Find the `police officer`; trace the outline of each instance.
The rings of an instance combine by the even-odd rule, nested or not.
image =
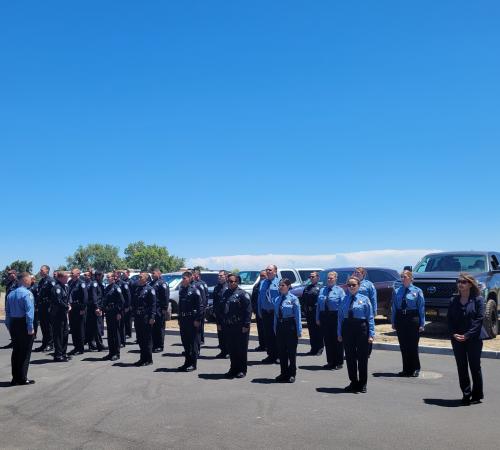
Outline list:
[[[162,352],[164,348],[165,332],[165,324],[170,298],[169,286],[162,277],[161,271],[157,268],[152,270],[152,277],[151,286],[155,289],[157,301],[155,319],[152,329],[153,351],[155,353]]]
[[[148,284],[149,278],[149,273],[145,271],[141,271],[137,283],[137,285],[133,292],[132,300],[132,304],[136,334],[140,350],[140,359],[134,365],[138,367],[151,365],[153,363],[152,356],[153,345],[152,338],[152,328],[155,322],[155,318],[157,305],[157,299],[155,289]]]
[[[27,385],[32,384],[36,381],[27,378],[31,352],[34,339],[34,297],[32,293],[29,289],[31,285],[31,275],[24,271],[20,276],[19,287],[11,291],[6,299],[6,324],[12,336],[13,347],[11,360],[12,366],[12,378],[11,385]]]
[[[318,298],[320,287],[318,284],[319,278],[318,272],[312,272],[309,277],[310,283],[305,288],[302,295],[302,299],[306,315],[306,319],[309,332],[311,349],[309,352],[310,355],[321,355],[323,351],[323,338],[321,329],[316,322],[316,314]]]
[[[100,271],[95,271],[93,277],[94,277],[88,289],[88,311],[87,315],[88,327],[88,343],[90,351],[102,351],[107,350],[107,346],[104,346],[102,338],[104,331],[104,326],[102,304],[104,292],[104,286],[102,282],[103,278],[103,273]]]
[[[222,308],[222,319],[227,348],[230,356],[230,368],[226,375],[227,378],[245,378],[247,371],[247,357],[249,337],[249,333],[252,313],[250,296],[244,290],[240,289],[238,285],[241,281],[240,275],[230,274],[227,278],[228,282],[228,286],[223,295]]]
[[[255,351],[264,351],[266,350],[262,319],[258,313],[258,304],[259,292],[261,283],[266,277],[266,271],[264,270],[260,272],[259,279],[255,284],[252,290],[251,300],[252,306],[252,310],[255,315],[255,319],[257,327],[258,339],[259,345],[255,349]]]
[[[274,330],[274,318],[275,310],[274,306],[275,300],[279,295],[279,279],[277,273],[277,265],[269,265],[266,269],[266,279],[261,282],[258,301],[258,313],[263,322],[263,329],[265,338],[267,355],[269,355],[261,362],[270,364],[277,363],[278,356],[276,346],[276,338]]]
[[[50,315],[53,333],[54,345],[54,361],[59,362],[65,362],[70,360],[72,357],[67,355],[68,334],[68,321],[67,316],[68,312],[71,308],[67,283],[68,277],[67,273],[63,271],[57,271],[57,276],[55,284],[51,289],[50,296]]]
[[[200,291],[202,300],[203,308],[203,316],[201,319],[201,323],[199,337],[201,344],[204,344],[204,337],[205,315],[205,311],[208,305],[209,292],[208,291],[208,286],[205,281],[201,279],[201,273],[199,269],[194,269],[192,273],[193,273],[193,283],[198,290]]]
[[[113,273],[111,272],[107,274],[108,284],[105,288],[102,304],[103,311],[105,314],[107,327],[107,331],[109,354],[102,359],[114,361],[120,359],[120,338],[119,325],[124,304],[124,298],[118,282],[119,278]]]
[[[220,270],[218,276],[218,282],[213,291],[213,309],[216,321],[220,353],[215,358],[226,358],[228,353],[225,336],[224,317],[224,292],[228,289],[227,276],[227,272],[224,270]]]
[[[298,339],[301,335],[302,331],[301,316],[301,308],[300,303],[297,297],[289,292],[291,285],[291,281],[285,277],[279,283],[279,295],[274,304],[275,313],[274,316],[274,330],[276,334],[277,348],[280,361],[281,371],[280,375],[276,377],[276,382],[285,382],[294,383],[296,375],[296,358]]]
[[[71,272],[71,278],[68,283],[68,290],[71,307],[71,311],[69,313],[69,323],[71,331],[74,348],[68,355],[79,355],[84,353],[85,330],[86,316],[88,297],[88,288],[85,282],[80,279],[80,270],[74,267]]]
[[[359,293],[369,298],[371,304],[374,317],[377,315],[377,292],[375,287],[373,283],[367,279],[366,280],[367,270],[362,267],[357,267],[355,270],[353,275],[361,280],[360,288]],[[369,343],[369,357],[372,352],[372,343]]]
[[[358,393],[367,391],[367,383],[369,343],[372,343],[375,335],[375,325],[372,307],[369,298],[359,293],[361,280],[357,277],[351,276],[348,280],[347,284],[349,293],[344,299],[338,314],[338,326],[337,333],[339,342],[343,342],[345,350],[346,361],[350,383],[345,389],[346,392]]]
[[[412,284],[413,278],[412,272],[408,270],[404,270],[401,274],[401,278],[403,285],[394,290],[392,297],[392,328],[396,330],[402,356],[403,369],[398,375],[405,376],[418,377],[420,370],[420,363],[418,350],[418,346],[420,334],[424,329],[425,321],[425,301],[423,295],[422,290]]]
[[[53,350],[53,337],[52,328],[50,320],[50,313],[49,309],[50,305],[50,295],[52,287],[55,286],[56,281],[49,275],[51,269],[46,265],[42,265],[39,272],[40,278],[37,287],[36,301],[37,301],[39,323],[42,334],[42,341],[41,346],[33,350],[36,352],[48,352]]]
[[[324,368],[338,370],[343,368],[344,350],[342,342],[339,342],[337,338],[338,316],[338,312],[345,296],[344,290],[340,287],[336,285],[337,277],[337,273],[333,271],[328,273],[327,278],[327,285],[322,288],[319,293],[316,314],[317,323],[321,328],[326,350],[327,363]]]
[[[14,269],[9,269],[7,273],[6,289],[5,300],[5,306],[6,308],[7,301],[7,297],[9,293],[16,289],[19,285],[17,279],[17,271]],[[2,348],[5,349],[13,348],[12,336],[11,338],[11,342]],[[9,332],[10,334],[10,329]]]
[[[30,284],[28,288],[27,289],[32,293],[34,301],[34,318],[33,322],[34,336],[33,334],[34,340],[37,338],[37,334],[39,323],[39,309],[38,307],[39,303],[37,298],[38,290],[38,285],[34,276],[30,275]]]
[[[130,302],[128,308],[125,304],[124,326],[125,338],[131,338],[132,334],[132,330],[133,312],[131,306],[131,300],[133,292],[134,287],[131,279],[130,278],[130,271],[127,269],[123,271],[121,280],[128,285],[130,296]],[[124,291],[125,287],[123,285],[122,290]],[[125,299],[126,303],[127,301],[126,297]]]
[[[202,318],[204,317],[204,307],[201,292],[193,282],[193,274],[189,271],[185,271],[182,276],[181,286],[179,292],[179,307],[178,318],[182,344],[184,348],[185,361],[183,365],[178,368],[178,370],[188,372],[196,370],[197,366],[197,360],[199,353],[199,345],[200,343],[199,336]]]
[[[121,271],[115,271],[114,275],[116,282],[121,289],[124,300],[123,310],[121,312],[121,318],[119,322],[120,343],[120,347],[124,348],[126,344],[127,332],[127,328],[126,321],[130,319],[131,299],[131,291],[129,283],[123,276]],[[127,314],[130,317],[127,320]]]

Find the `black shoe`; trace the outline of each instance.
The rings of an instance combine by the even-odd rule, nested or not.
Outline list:
[[[185,368],[186,373],[187,372],[191,372],[196,370],[196,367],[191,365]]]
[[[246,375],[245,373],[241,372],[239,372],[236,376],[236,378],[240,379],[245,377]]]
[[[471,399],[470,395],[464,395],[462,399],[461,400],[461,404],[465,406],[466,406],[470,405],[471,401]]]
[[[288,378],[285,375],[281,374],[276,377],[275,376],[275,381],[279,383],[287,381]]]
[[[287,381],[289,382],[287,383],[293,383],[295,382],[295,378],[296,377],[292,376],[290,377],[289,377]]]
[[[155,348],[154,350],[153,348],[153,353],[158,353],[163,352],[163,348]]]
[[[358,391],[362,393],[366,393],[367,392],[367,388],[366,385],[362,385],[364,386],[359,386],[358,389]]]
[[[11,386],[16,386],[18,384],[16,380],[12,379],[10,383]]]
[[[183,365],[177,368],[177,370],[183,372],[187,370],[185,369],[189,366],[185,364],[183,364]]]
[[[73,358],[71,357],[73,356],[66,354],[62,356],[64,357],[62,358],[64,358],[68,361],[69,361]]]
[[[228,372],[224,374],[224,377],[228,379],[230,379],[234,378],[235,374],[234,376],[233,372],[229,371]]]
[[[46,351],[46,347],[42,346],[36,348],[32,351],[37,352],[44,352]]]
[[[108,355],[102,357],[101,360],[105,361],[110,360],[112,359],[112,355],[108,354]]]
[[[97,350],[99,352],[105,351],[110,349],[106,346],[101,346],[103,347],[98,347]]]
[[[111,362],[112,361],[116,361],[120,359],[120,356],[118,355],[114,355],[110,357]]]
[[[98,350],[98,348],[94,346],[89,346],[89,352],[97,352]]]
[[[124,343],[122,344],[120,344],[120,348],[125,348],[126,346],[126,344]]]
[[[401,372],[398,372],[398,376],[401,377],[407,377],[409,376],[407,372],[403,371],[399,371]]]
[[[334,370],[339,370],[343,369],[343,365],[341,364],[334,366]]]
[[[345,393],[346,392],[357,393],[357,388],[356,384],[351,382],[349,385],[344,388]]]
[[[266,351],[266,348],[262,346],[259,345],[259,346],[254,349],[254,351],[259,352]]]
[[[75,349],[71,351],[67,354],[71,356],[76,355],[81,355],[85,352],[81,351]]]
[[[141,367],[142,366],[144,362],[141,360],[139,360],[135,362],[134,365],[134,366],[139,367]]]
[[[323,351],[323,349],[320,349],[313,354],[317,356],[318,356],[322,355]]]
[[[35,384],[35,380],[31,379],[31,380],[29,379],[25,379],[27,380],[18,381],[17,384],[20,385],[30,385]]]
[[[227,354],[223,352],[219,352],[221,353],[217,354],[215,358],[220,359],[225,359],[227,358]]]
[[[54,350],[54,347],[51,345],[48,345],[48,346],[44,348],[46,349],[41,351],[50,352]]]
[[[265,364],[271,364],[275,363],[275,359],[269,356],[268,356],[261,361],[261,362]]]
[[[129,339],[133,336],[130,335],[126,335],[126,338]]]
[[[419,377],[420,370],[415,370],[411,375],[411,377]]]
[[[280,364],[280,360],[281,359],[277,358],[274,360],[274,364]]]
[[[324,367],[322,368],[329,370],[331,370],[335,368],[336,367],[331,364],[326,364],[322,366]]]
[[[152,359],[151,361],[147,361],[143,363],[143,366],[148,366],[153,364],[153,363]]]

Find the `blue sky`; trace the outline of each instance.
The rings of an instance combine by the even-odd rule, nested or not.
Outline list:
[[[98,242],[124,246],[139,239],[164,245],[174,254],[188,258],[208,258],[219,255],[319,255],[390,249],[500,249],[500,155],[500,58],[500,4],[496,1],[425,1],[303,2],[289,1],[170,1],[2,2],[0,6],[0,141],[3,205],[0,221],[0,266],[19,258],[58,265],[81,244]]]

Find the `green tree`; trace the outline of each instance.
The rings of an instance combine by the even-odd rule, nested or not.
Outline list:
[[[123,267],[123,261],[119,255],[119,248],[115,246],[107,244],[90,244],[84,247],[83,246],[79,246],[73,255],[67,257],[66,260],[68,268],[78,268],[81,270],[85,270],[89,267],[106,272],[114,270]]]
[[[7,283],[7,272],[10,270],[16,270],[19,275],[22,272],[27,272],[31,273],[33,268],[33,264],[31,261],[21,260],[16,260],[9,265],[5,267],[5,269],[1,272],[0,277],[0,284],[5,287]]]
[[[150,270],[155,267],[159,268],[162,272],[169,272],[179,270],[185,263],[183,258],[180,258],[173,255],[170,255],[166,247],[155,245],[157,244],[146,245],[143,240],[138,242],[130,243],[124,251],[125,256],[125,260],[127,267],[140,270]]]

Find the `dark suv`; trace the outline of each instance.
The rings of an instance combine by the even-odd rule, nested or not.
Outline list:
[[[425,298],[426,312],[438,316],[445,316],[451,297],[456,291],[456,281],[460,272],[467,272],[474,276],[478,282],[482,294],[486,301],[486,305],[484,325],[489,336],[493,338],[498,334],[498,301],[500,293],[500,252],[481,252],[470,251],[466,252],[444,252],[429,254],[423,257],[421,261],[414,267],[414,284],[422,289]]]
[[[367,267],[367,274],[366,278],[374,284],[377,292],[377,314],[390,318],[391,312],[391,305],[393,289],[396,283],[400,283],[400,277],[398,272],[392,269],[377,267]],[[344,267],[340,268],[323,269],[320,274],[320,279],[319,284],[326,285],[327,274],[334,270],[337,274],[337,284],[341,286],[345,290],[348,277],[353,274],[355,267]],[[293,294],[300,298],[302,295],[305,285],[303,285],[291,290]]]

